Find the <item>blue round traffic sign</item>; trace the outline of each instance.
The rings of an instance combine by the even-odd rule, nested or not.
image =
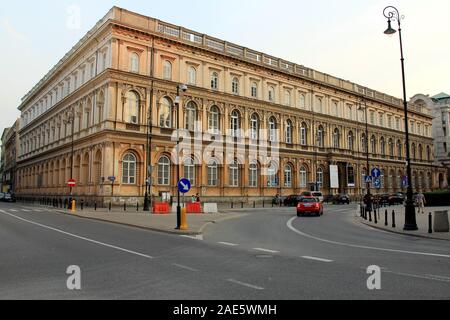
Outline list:
[[[381,180],[379,179],[375,179],[374,182],[374,187],[378,189],[382,188],[381,187]]]
[[[178,190],[182,193],[188,193],[191,189],[191,183],[188,179],[182,178],[178,183]]]
[[[371,173],[372,177],[374,178],[378,178],[381,176],[381,172],[380,169],[376,168],[374,168]]]

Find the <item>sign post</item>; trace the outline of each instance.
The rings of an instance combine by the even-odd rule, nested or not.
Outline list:
[[[178,188],[179,192],[183,194],[183,201],[184,199],[184,195],[190,191],[192,186],[190,180],[183,178],[178,183]],[[182,210],[181,208],[180,216],[177,216],[178,223],[180,231],[181,230],[187,230],[188,228],[186,218],[187,210],[186,205]],[[178,207],[180,207],[180,205],[178,202]]]

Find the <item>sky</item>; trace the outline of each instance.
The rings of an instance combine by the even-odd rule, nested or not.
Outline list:
[[[0,129],[11,126],[19,114],[17,109],[22,98],[107,12],[114,5],[203,33],[321,71],[394,96],[403,98],[401,75],[400,54],[398,34],[388,37],[382,33],[388,26],[382,12],[385,6],[394,5],[404,17],[402,28],[406,68],[407,94],[408,98],[418,93],[433,95],[443,92],[450,93],[450,84],[447,80],[450,74],[450,25],[447,21],[450,10],[450,1],[446,0],[228,0],[196,0],[182,1],[128,0],[124,1],[92,0],[67,0],[14,1],[0,0],[0,40],[2,44],[0,52]]]

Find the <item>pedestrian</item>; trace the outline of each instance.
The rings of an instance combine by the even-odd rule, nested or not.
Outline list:
[[[426,203],[426,200],[424,195],[421,192],[417,194],[416,198],[416,202],[418,209],[419,214],[424,214],[425,212],[424,208]]]
[[[195,203],[197,199],[198,198],[194,195],[192,195],[191,200],[192,203]]]
[[[198,192],[196,195],[196,202],[199,203],[201,202]]]

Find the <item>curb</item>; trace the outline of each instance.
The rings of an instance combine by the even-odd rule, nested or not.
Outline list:
[[[380,230],[392,233],[401,235],[405,235],[419,238],[435,240],[448,241],[450,241],[450,239],[445,239],[422,235],[418,234],[414,234],[406,233],[400,231],[382,228],[382,227],[376,225],[370,224],[367,222],[359,220],[361,221],[357,221],[362,224],[378,230]]]
[[[174,235],[185,235],[194,236],[201,235],[200,231],[197,232],[193,231],[178,231],[174,229],[173,231],[169,230],[162,229],[142,226],[125,223],[114,221],[107,220],[93,217],[82,216],[77,214],[71,214],[68,212],[61,210],[55,210],[53,211],[59,213],[73,217],[98,221],[119,225],[135,228],[150,231]],[[204,225],[200,228],[202,229],[206,226]],[[206,225],[210,223],[209,221]]]

